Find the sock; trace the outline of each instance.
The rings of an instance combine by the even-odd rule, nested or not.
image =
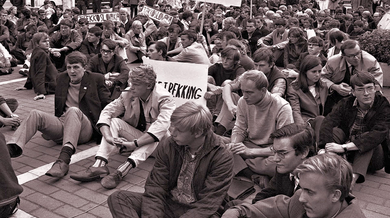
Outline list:
[[[74,150],[74,149],[70,147],[66,146],[63,146],[62,148],[58,159],[62,160],[67,164],[69,164],[71,159],[72,154],[73,156]]]
[[[95,163],[91,166],[93,167],[101,167],[105,166],[108,162],[105,158],[97,156],[95,159],[96,159]]]
[[[126,176],[130,170],[131,169],[133,168],[135,163],[134,162],[133,160],[129,159],[126,161],[117,168],[117,170],[121,172],[122,173],[122,177]]]

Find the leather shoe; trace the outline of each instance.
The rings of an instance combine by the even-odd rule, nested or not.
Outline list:
[[[101,185],[105,188],[107,189],[111,189],[116,188],[118,184],[119,184],[123,177],[122,178],[122,173],[118,170],[117,169],[114,173],[110,173],[109,175],[104,177],[101,181]]]
[[[88,182],[96,180],[101,178],[101,176],[104,176],[109,174],[109,170],[107,166],[98,167],[94,167],[90,166],[86,171],[81,173],[75,174],[70,175],[70,178],[82,182]]]
[[[16,144],[7,144],[7,145],[9,152],[11,158],[19,157],[23,152],[21,148]]]
[[[68,172],[69,168],[69,165],[62,160],[58,159],[53,165],[49,171],[47,171],[45,175],[53,177],[61,178],[65,176]]]

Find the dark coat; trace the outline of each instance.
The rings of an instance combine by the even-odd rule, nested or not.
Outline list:
[[[372,149],[381,144],[385,140],[388,135],[390,124],[390,105],[387,99],[377,91],[373,106],[370,108],[363,121],[368,130],[357,139],[351,141],[356,145],[359,150],[359,153],[363,153]],[[357,107],[354,107],[353,104],[356,98],[352,96],[343,99],[333,108],[332,112],[325,117],[321,126],[319,148],[324,148],[326,143],[333,142],[333,128],[336,127],[340,128],[345,134],[347,139],[349,138],[351,129],[357,115]]]
[[[290,197],[293,196],[294,192],[295,182],[290,180],[290,173],[282,174],[281,174],[276,171],[274,176],[270,181],[267,187],[268,188],[263,189],[258,193],[257,193],[255,197],[252,201],[252,203],[271,197],[282,194]]]
[[[96,48],[94,47],[92,43],[89,42],[87,38],[85,39],[84,39],[79,50],[81,52],[86,55],[87,59],[89,59],[94,56],[98,54],[100,54],[101,46],[101,42],[99,42]]]
[[[247,30],[242,31],[242,38],[248,40],[248,42],[252,56],[255,51],[256,51],[257,47],[257,43],[258,39],[267,35],[268,34],[262,35],[262,34],[258,28],[256,28],[251,37],[250,39],[249,36],[249,32],[248,34]]]
[[[54,93],[56,86],[56,80],[58,72],[51,60],[48,53],[39,47],[38,47],[33,50],[31,57],[31,63],[29,71],[29,78],[30,78],[36,94],[50,94]]]
[[[88,72],[85,72],[81,82],[79,93],[79,109],[87,116],[91,123],[94,130],[94,135],[98,140],[100,135],[97,129],[96,124],[99,118],[101,112],[106,105],[111,101],[110,97],[110,93],[105,84],[104,77],[101,75]],[[59,117],[65,112],[66,102],[70,80],[70,79],[67,73],[63,73],[58,76],[57,81],[57,85],[55,95],[55,116]]]
[[[186,213],[181,216],[182,218],[205,217],[210,217],[217,211],[228,191],[233,175],[233,158],[231,153],[226,148],[221,138],[210,131],[206,136],[203,147],[198,155],[200,159],[195,167],[194,177],[191,183],[195,196],[195,202],[190,204],[190,208]],[[170,198],[170,192],[177,186],[177,182],[181,169],[185,150],[184,146],[180,146],[175,143],[171,137],[161,141],[157,149],[156,161],[153,168],[149,175],[145,185],[145,192],[142,198],[142,217],[164,217],[164,211],[167,204],[167,198]]]
[[[122,57],[121,57],[116,54],[114,54],[106,69],[105,65],[103,61],[102,56],[101,54],[96,54],[98,55],[93,56],[90,60],[86,70],[92,72],[102,74],[117,72],[121,74],[112,82],[114,83],[112,87],[110,90],[112,94],[111,98],[116,99],[121,93],[120,89],[121,90],[123,90],[127,85],[128,75],[129,71],[130,71]]]

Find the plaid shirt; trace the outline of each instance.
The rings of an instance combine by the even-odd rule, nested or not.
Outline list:
[[[362,134],[367,131],[367,127],[365,123],[364,122],[364,118],[370,109],[371,109],[374,102],[372,102],[369,109],[365,110],[360,107],[359,106],[357,99],[356,98],[353,104],[353,107],[356,107],[358,111],[357,112],[356,118],[351,128],[350,133],[350,141],[351,141],[360,137],[361,135]]]

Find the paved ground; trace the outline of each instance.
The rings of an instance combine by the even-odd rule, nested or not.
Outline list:
[[[24,190],[21,196],[21,207],[17,217],[35,217],[42,218],[71,217],[87,218],[98,217],[107,218],[111,217],[106,201],[108,196],[117,190],[125,190],[143,192],[143,187],[147,176],[153,165],[154,159],[150,158],[136,169],[132,170],[119,185],[117,189],[107,190],[102,187],[99,181],[84,183],[80,183],[71,179],[68,175],[59,180],[43,175],[58,157],[61,147],[53,142],[44,140],[39,131],[28,144],[22,156],[12,160],[13,167]],[[353,193],[358,197],[360,205],[367,217],[375,218],[390,217],[390,175],[381,170],[372,175],[368,175],[365,183],[356,185]],[[14,91],[15,87],[23,86],[25,78],[20,75],[16,69],[12,75],[0,76],[0,94],[8,98],[16,98],[19,102],[19,107],[16,112],[23,120],[31,110],[36,109],[54,114],[54,95],[49,95],[45,100],[33,101],[35,95],[32,90]],[[94,142],[78,146],[78,152],[73,156],[69,174],[82,171],[93,163],[97,147]],[[109,167],[112,171],[127,158],[116,154],[109,162]],[[1,128],[0,131],[9,139],[14,132],[10,128]],[[385,96],[390,97],[390,88],[385,90]]]

